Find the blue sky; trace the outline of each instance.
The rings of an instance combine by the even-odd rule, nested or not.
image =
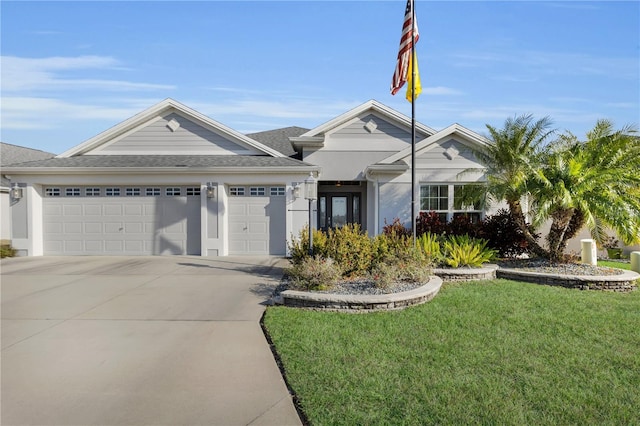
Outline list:
[[[402,92],[392,97],[389,92],[403,20],[405,1],[247,1],[40,2],[4,0],[1,4],[1,141],[57,153],[61,153],[169,96],[224,124],[245,133],[290,126],[315,127],[372,98],[410,116],[411,109]],[[581,136],[601,118],[613,119],[617,127],[640,122],[640,2],[510,1],[416,1],[420,38],[417,48],[423,91],[416,104],[416,120],[439,130],[455,122],[484,134],[486,123],[500,127],[506,118],[525,113],[552,117],[557,128]]]

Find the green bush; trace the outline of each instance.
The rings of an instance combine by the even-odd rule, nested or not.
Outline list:
[[[0,258],[13,257],[16,255],[16,250],[12,247],[9,245],[4,245],[0,246]]]
[[[292,288],[302,290],[327,290],[334,286],[341,278],[342,274],[340,267],[331,259],[326,259],[318,256],[304,258],[300,263],[286,270]]]
[[[373,257],[373,247],[371,238],[362,231],[359,224],[349,224],[340,228],[334,229],[329,229],[327,237],[325,253],[320,253],[323,257],[333,259],[341,268],[344,276],[354,276],[364,274],[370,270]]]
[[[457,236],[449,236],[444,242],[443,247],[445,264],[454,268],[464,266],[479,267],[484,263],[488,262],[494,259],[497,252],[491,248],[487,248],[487,240],[481,239],[476,239],[472,238],[467,235],[459,235]]]
[[[305,259],[309,257],[309,230],[308,226],[301,229],[297,238],[292,235],[290,240],[287,244],[291,255],[291,263],[295,265],[300,264]],[[313,240],[314,254],[320,253],[321,257],[325,251],[326,252],[325,246],[326,246],[327,235],[321,230],[313,229]]]

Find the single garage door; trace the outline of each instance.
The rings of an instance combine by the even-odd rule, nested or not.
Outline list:
[[[229,212],[228,218],[229,230],[229,254],[234,255],[248,254],[253,255],[284,255],[286,251],[286,199],[284,186],[232,186],[228,188]]]
[[[44,213],[44,255],[200,255],[200,187],[158,187],[98,186],[92,187],[46,187],[43,203]]]

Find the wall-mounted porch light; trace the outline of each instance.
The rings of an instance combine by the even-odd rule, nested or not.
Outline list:
[[[294,199],[300,198],[301,196],[301,185],[300,183],[296,183],[292,188],[292,194]]]
[[[23,189],[16,184],[14,184],[11,189],[10,192],[11,198],[15,200],[20,200],[22,197],[23,199]]]
[[[208,182],[206,188],[206,197],[210,199],[215,198],[216,194],[216,187],[214,183],[210,182]]]

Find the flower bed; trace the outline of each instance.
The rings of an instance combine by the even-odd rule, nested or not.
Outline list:
[[[497,277],[519,281],[586,290],[604,290],[622,292],[627,292],[636,288],[636,282],[640,277],[639,273],[613,268],[606,268],[576,263],[558,264],[553,264],[543,261],[533,261],[523,260],[502,263],[497,271]]]
[[[433,275],[426,284],[410,290],[393,293],[379,294],[342,294],[323,292],[316,292],[289,290],[283,291],[278,297],[277,302],[287,306],[327,310],[355,312],[369,312],[383,310],[396,310],[424,303],[434,298],[440,289],[443,280]]]

